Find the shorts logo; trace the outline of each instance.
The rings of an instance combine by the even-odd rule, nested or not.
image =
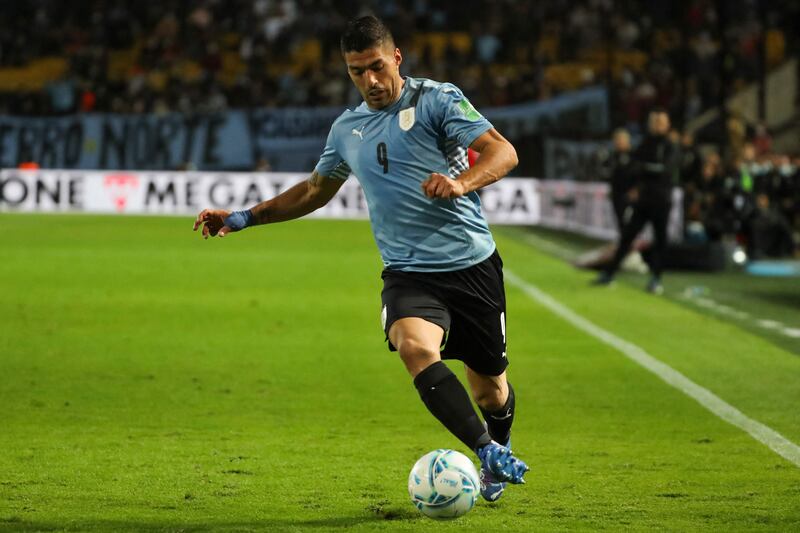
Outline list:
[[[414,125],[415,121],[415,108],[412,107],[401,110],[399,114],[399,125],[402,131],[408,131]]]
[[[503,340],[504,346],[505,346],[507,342],[506,339],[506,330],[505,313],[501,311],[500,319],[501,331],[503,336]],[[502,358],[507,358],[506,351],[503,351],[501,355]]]
[[[382,329],[385,329],[386,325],[387,317],[387,307],[388,306],[384,305],[381,312],[381,323]]]

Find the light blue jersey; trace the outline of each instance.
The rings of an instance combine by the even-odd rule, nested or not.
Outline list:
[[[458,88],[451,84],[407,77],[398,102],[380,110],[371,110],[364,102],[354,110],[346,110],[332,125],[324,151],[315,169],[320,175],[335,179],[347,179],[351,172],[357,177],[365,193],[374,235],[386,268],[404,271],[452,271],[469,267],[489,257],[495,249],[494,241],[480,209],[480,201],[476,191],[455,199],[432,199],[425,196],[420,184],[433,172],[455,177],[468,168],[467,147],[480,135],[492,128],[492,124],[476,111]]]

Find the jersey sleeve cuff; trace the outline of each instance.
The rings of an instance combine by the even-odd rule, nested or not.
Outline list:
[[[464,144],[465,148],[469,148],[474,141],[483,134],[492,129],[493,125],[487,120],[484,124],[482,124],[469,132],[464,138]]]

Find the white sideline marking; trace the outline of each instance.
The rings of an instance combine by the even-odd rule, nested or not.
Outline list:
[[[651,372],[668,384],[682,392],[723,420],[743,430],[784,458],[800,467],[800,447],[787,439],[769,427],[747,416],[705,388],[697,384],[668,365],[655,358],[636,345],[622,339],[584,318],[533,285],[529,284],[508,270],[504,270],[505,278],[531,298],[574,326],[616,349],[628,358]]]
[[[750,320],[751,315],[745,312],[737,310],[729,306],[718,303],[710,298],[696,295],[691,288],[687,288],[681,295],[682,298],[699,306],[719,313],[724,315],[731,316],[740,320]],[[755,324],[764,329],[776,331],[791,338],[800,338],[800,328],[789,327],[776,320],[756,319]]]

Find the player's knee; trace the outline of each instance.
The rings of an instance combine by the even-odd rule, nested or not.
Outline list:
[[[432,357],[436,352],[417,339],[409,337],[402,340],[397,347],[399,354],[404,360],[427,359]]]
[[[416,339],[412,338],[405,338],[399,342],[397,349],[401,358],[408,368],[419,366],[423,368],[439,358],[435,350]]]

